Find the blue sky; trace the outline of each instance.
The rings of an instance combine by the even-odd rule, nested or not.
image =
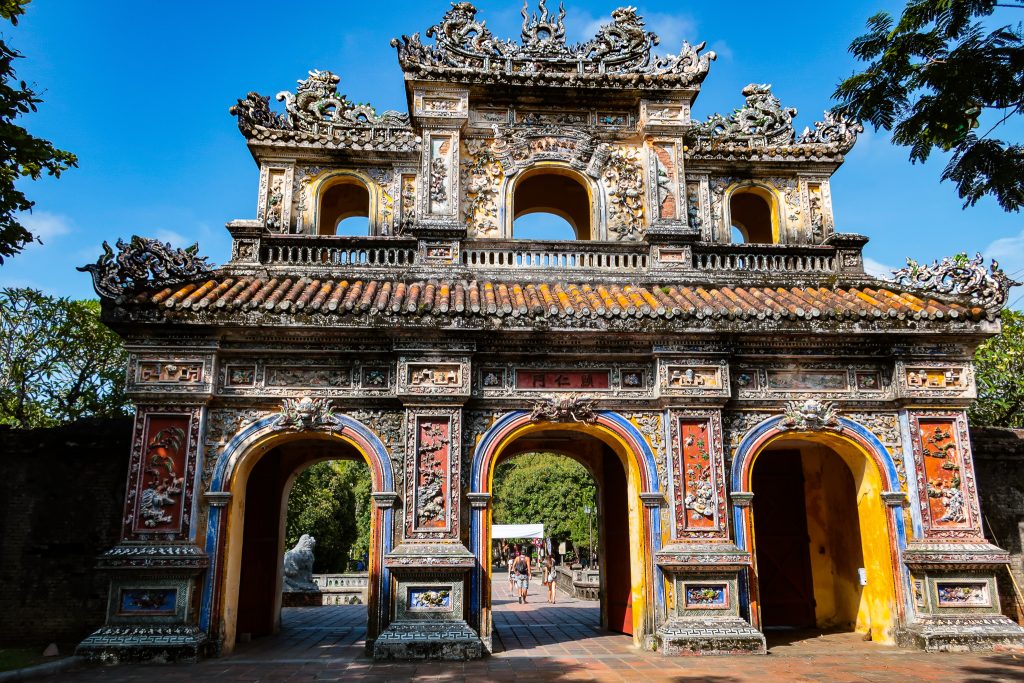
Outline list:
[[[5,26],[4,38],[27,57],[18,64],[18,74],[44,93],[40,111],[26,119],[30,130],[79,155],[80,167],[60,178],[25,185],[37,207],[27,220],[45,239],[0,267],[0,286],[34,286],[51,293],[76,297],[93,296],[88,276],[73,269],[98,257],[101,242],[135,234],[159,237],[181,246],[197,241],[214,263],[224,263],[230,250],[225,221],[255,216],[258,171],[227,108],[251,89],[268,95],[290,88],[312,68],[330,69],[341,76],[340,90],[356,102],[370,102],[379,109],[406,109],[402,77],[390,38],[423,31],[442,16],[449,4],[441,0],[379,3],[159,2],[35,0],[17,27]],[[703,119],[713,112],[727,113],[742,103],[741,88],[750,82],[771,83],[784,105],[798,107],[797,130],[822,116],[837,82],[857,66],[845,49],[871,15],[882,9],[898,12],[904,2],[794,3],[785,7],[765,2],[634,2],[661,39],[660,52],[677,52],[681,40],[706,41],[718,54],[696,104],[693,116]],[[952,185],[938,182],[945,161],[938,155],[924,165],[910,165],[905,150],[891,145],[886,134],[865,133],[831,184],[838,230],[866,234],[872,239],[865,252],[875,268],[901,266],[908,255],[925,261],[964,250],[998,258],[1009,273],[1024,277],[1024,215],[1005,213],[990,199],[964,211]],[[587,40],[622,1],[566,0],[569,41]],[[478,0],[481,17],[498,36],[519,37],[520,5],[514,0]],[[1017,24],[1024,12],[1006,8],[993,21]],[[1001,132],[1022,139],[1022,125]]]

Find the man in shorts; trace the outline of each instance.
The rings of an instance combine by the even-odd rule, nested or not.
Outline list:
[[[527,601],[530,573],[530,558],[526,553],[520,553],[513,563],[513,570],[518,588],[518,596],[520,604],[525,604]]]

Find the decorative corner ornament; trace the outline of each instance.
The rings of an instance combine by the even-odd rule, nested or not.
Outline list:
[[[589,424],[595,423],[598,417],[596,409],[597,403],[596,399],[585,397],[574,393],[559,397],[549,397],[536,401],[530,417],[530,422],[577,422]]]
[[[300,399],[288,398],[284,400],[276,421],[277,427],[294,429],[299,431],[330,430],[338,428],[338,421],[334,414],[332,403],[330,399],[322,398],[315,399],[307,396]]]
[[[1000,268],[996,260],[992,261],[989,271],[985,269],[983,256],[978,252],[974,259],[969,259],[964,251],[954,256],[935,261],[930,265],[923,265],[912,259],[907,258],[907,267],[892,271],[894,281],[898,284],[936,293],[969,296],[971,304],[982,307],[990,313],[996,313],[1005,305],[1011,288],[1021,284],[1007,276]]]
[[[156,240],[132,235],[129,244],[119,239],[116,243],[118,250],[116,256],[107,242],[103,242],[104,253],[96,263],[76,268],[82,272],[89,272],[92,276],[95,291],[102,297],[116,299],[125,294],[148,286],[170,284],[200,277],[212,272],[212,265],[207,262],[207,257],[198,257],[198,242],[182,250]]]
[[[797,431],[818,431],[827,430],[839,432],[843,431],[843,425],[839,422],[838,411],[833,402],[822,402],[815,399],[808,399],[804,401],[791,401],[787,403],[783,418],[778,427],[780,431],[792,430]]]

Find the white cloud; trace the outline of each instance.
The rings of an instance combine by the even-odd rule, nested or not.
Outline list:
[[[896,269],[891,266],[868,257],[864,257],[864,266],[867,273],[875,277],[886,278],[891,277],[892,271]]]
[[[156,229],[153,234],[155,238],[163,242],[169,242],[172,246],[180,248],[189,246],[196,240],[191,240],[179,233],[171,230],[163,229]]]
[[[45,244],[56,237],[72,232],[71,222],[68,217],[58,214],[42,211],[37,212],[20,214],[19,219],[24,226]]]
[[[1004,272],[1013,279],[1017,281],[1024,281],[1024,230],[1016,236],[1002,238],[995,240],[984,249],[983,254],[986,258],[996,260]],[[1011,291],[1008,301],[1010,307],[1020,309],[1024,304],[1024,287],[1015,287]]]
[[[722,40],[717,40],[710,46],[710,50],[715,52],[719,61],[731,61],[734,55],[733,51],[726,41]]]
[[[693,19],[685,15],[680,15],[660,13],[652,13],[645,16],[647,30],[653,31],[661,40],[659,50],[665,53],[678,53],[683,41],[687,40],[694,43],[697,29],[696,23]]]

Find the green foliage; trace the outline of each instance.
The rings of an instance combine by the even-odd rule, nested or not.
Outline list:
[[[348,461],[328,461],[314,464],[305,470],[296,478],[288,500],[286,528],[286,547],[293,547],[301,535],[308,533],[316,539],[314,571],[318,573],[336,573],[354,569],[354,563],[368,555],[370,538],[371,484],[369,469],[364,462]]]
[[[18,117],[34,112],[41,101],[36,92],[23,81],[17,81],[13,63],[23,56],[0,39],[0,264],[8,257],[21,252],[26,244],[37,238],[18,220],[17,214],[31,210],[35,203],[16,187],[16,182],[23,177],[37,180],[45,173],[58,178],[64,170],[77,166],[77,157],[72,153],[55,148],[49,141],[32,136],[25,128],[15,123]],[[20,15],[24,14],[28,0],[0,0],[0,16],[16,25]]]
[[[965,208],[991,194],[1005,211],[1019,211],[1024,203],[1024,146],[990,137],[995,128],[1020,116],[1024,101],[1024,38],[1019,27],[1002,26],[986,33],[976,18],[991,15],[998,3],[994,0],[909,0],[898,22],[885,11],[872,16],[867,23],[868,32],[854,40],[849,51],[868,66],[839,83],[834,96],[839,102],[834,111],[892,133],[894,143],[909,147],[911,162],[924,162],[935,148],[952,154],[941,179],[954,181]],[[980,135],[973,132],[987,112],[986,131]]]
[[[1024,311],[1004,310],[1002,314],[1002,333],[998,336],[988,340],[979,346],[974,356],[978,399],[969,412],[969,422],[979,425],[1024,428]]]
[[[35,289],[0,289],[0,423],[20,427],[47,427],[91,416],[108,417],[128,414],[129,405],[125,392],[125,372],[127,357],[120,338],[100,321],[100,307],[98,301],[75,301],[45,295]]]
[[[595,507],[596,487],[594,480],[586,468],[570,458],[548,453],[537,453],[518,456],[499,465],[494,476],[494,522],[506,524],[527,523],[544,523],[545,533],[557,543],[568,539],[576,548],[587,547],[589,540],[588,516],[584,512],[584,506]],[[597,519],[594,515],[594,543],[597,548]]]

